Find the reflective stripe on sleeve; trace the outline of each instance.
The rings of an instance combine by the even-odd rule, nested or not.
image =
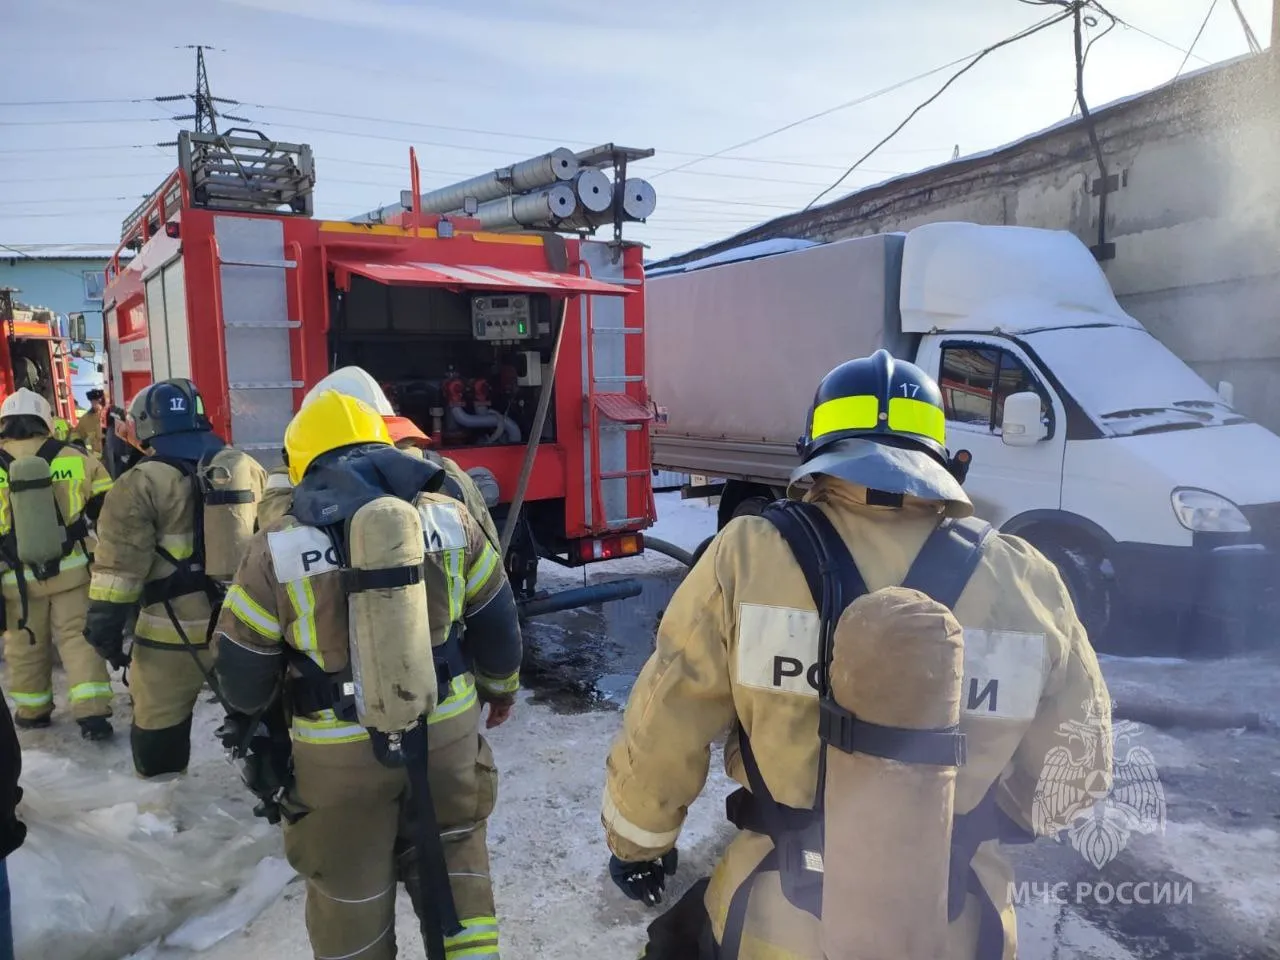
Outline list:
[[[138,600],[142,594],[144,583],[142,578],[107,572],[98,569],[93,572],[89,590],[90,601],[102,601],[114,603],[132,603]]]
[[[241,622],[265,638],[271,640],[282,640],[281,628],[278,620],[273,617],[238,585],[234,585],[228,590],[222,606],[228,610]]]
[[[69,698],[71,702],[79,702],[87,700],[102,698],[110,698],[114,695],[110,683],[94,682],[87,682],[74,685],[69,689]]]
[[[287,474],[271,472],[268,477],[265,490],[291,490],[293,486]]]
[[[492,678],[478,672],[475,675],[477,685],[487,692],[504,695],[514,693],[519,689],[520,678],[519,669],[505,678],[499,679]]]
[[[92,485],[91,490],[94,496],[102,494],[112,489],[114,482],[110,477],[95,481]]]
[[[485,542],[479,558],[471,566],[468,572],[466,583],[465,599],[470,602],[488,582],[497,567],[498,557],[497,553],[490,544]]]
[[[662,832],[651,831],[637,825],[626,819],[620,812],[606,788],[602,804],[602,818],[605,826],[622,838],[641,848],[655,850],[666,850],[674,845],[679,835],[679,829]]]

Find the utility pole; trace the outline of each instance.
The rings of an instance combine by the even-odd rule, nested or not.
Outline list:
[[[156,102],[173,102],[190,99],[194,105],[194,113],[172,117],[176,121],[194,121],[194,133],[218,135],[217,123],[218,119],[247,123],[253,122],[246,118],[220,112],[216,104],[240,105],[238,100],[213,96],[211,92],[205,62],[204,51],[211,48],[205,45],[197,44],[184,47],[196,50],[196,84],[194,92],[156,97]],[[158,146],[175,146],[177,141],[158,144]]]

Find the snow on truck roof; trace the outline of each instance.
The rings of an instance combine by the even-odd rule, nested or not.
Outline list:
[[[902,331],[908,333],[956,330],[993,330],[1014,333],[1040,329],[1100,325],[1142,327],[1120,307],[1102,270],[1088,248],[1071,232],[1018,226],[995,226],[956,222],[926,224],[907,232],[904,246],[900,293]]]
[[[665,267],[660,267],[650,270],[646,269],[646,277],[650,278],[675,273],[682,273],[728,263],[745,261],[800,250],[820,244],[816,241],[792,238],[773,238],[736,247],[692,262]]]

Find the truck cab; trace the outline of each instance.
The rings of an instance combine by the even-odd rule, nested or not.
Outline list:
[[[1005,533],[1024,537],[1055,563],[1091,637],[1100,648],[1128,649],[1133,641],[1156,639],[1163,650],[1220,652],[1265,634],[1259,624],[1274,622],[1280,591],[1280,438],[1231,407],[1229,384],[1215,391],[1121,307],[1089,249],[1071,233],[1024,227],[935,222],[906,232],[849,239],[652,278],[649,285],[649,370],[661,428],[654,445],[656,466],[719,479],[721,525],[784,494],[813,385],[838,362],[882,347],[921,366],[941,386],[950,453],[968,449],[973,458],[964,484],[978,515]],[[734,345],[733,373],[710,379],[693,364],[730,335],[753,342],[749,355]]]

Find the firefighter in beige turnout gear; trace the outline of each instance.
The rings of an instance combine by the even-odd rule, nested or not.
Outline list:
[[[775,853],[777,839],[789,844],[820,818],[819,758],[828,747],[817,731],[824,668],[811,575],[817,551],[802,562],[778,513],[813,517],[836,541],[828,561],[847,548],[846,575],[868,592],[914,580],[924,593],[956,571],[927,563],[945,536],[982,527],[958,481],[964,475],[945,452],[941,393],[924,372],[883,352],[836,367],[819,386],[793,482],[812,482],[801,503],[777,504],[763,516],[737,518],[722,530],[673,596],[659,627],[656,650],[640,674],[625,711],[624,728],[609,754],[602,813],[615,881],[634,899],[659,900],[685,814],[706,780],[710,745],[728,728],[725,769],[744,788],[731,798],[730,816],[740,829],[710,876],[652,925],[645,957],[822,959],[821,875],[811,863]],[[955,782],[949,907],[942,932],[948,960],[1011,960],[1016,954],[1016,924],[1009,892],[1012,873],[998,842],[1030,838],[1034,792],[1048,752],[1062,743],[1061,725],[1074,722],[1098,724],[1096,775],[1110,777],[1109,698],[1093,652],[1056,568],[1024,540],[980,531],[959,553],[973,562],[971,575],[955,584],[952,610],[963,629],[964,661],[960,723],[968,748]],[[857,851],[818,850],[828,869],[877,871],[876,864],[856,861]],[[910,862],[910,848],[895,853]]]
[[[290,511],[259,530],[227,596],[218,624],[217,678],[227,700],[242,715],[229,724],[250,730],[279,698],[292,718],[291,746],[277,742],[271,763],[257,761],[248,785],[285,819],[286,856],[307,881],[307,927],[315,957],[379,960],[396,956],[394,922],[397,873],[404,879],[424,927],[442,901],[440,883],[451,893],[460,927],[442,930],[443,957],[476,959],[498,957],[498,934],[486,843],[486,821],[496,800],[497,772],[489,746],[479,732],[480,703],[490,703],[489,727],[507,718],[518,686],[521,645],[515,601],[495,549],[460,503],[430,490],[442,480],[439,467],[394,451],[382,416],[358,398],[323,390],[300,410],[288,428],[284,444],[293,488]],[[414,503],[419,510],[426,547],[424,575],[436,671],[443,684],[438,704],[427,716],[426,776],[444,861],[437,872],[415,858],[420,848],[410,845],[415,825],[423,823],[410,788],[413,769],[380,762],[379,739],[355,721],[346,698],[352,675],[344,525],[361,503],[390,495]],[[379,641],[396,644],[395,628]],[[271,751],[266,735],[256,742]]]
[[[480,526],[495,549],[499,547],[500,539],[484,496],[471,476],[454,461],[429,449],[430,439],[413,421],[398,415],[375,379],[361,367],[349,366],[339,369],[321,379],[302,401],[304,406],[325,390],[331,389],[363,401],[382,415],[393,443],[402,452],[424,458],[443,467],[446,475],[442,491],[465,504],[472,517]],[[259,507],[259,525],[263,526],[286,513],[291,503],[292,489],[286,465],[271,469],[266,493]]]
[[[127,666],[133,705],[131,741],[135,770],[142,778],[185,772],[189,760],[192,713],[212,665],[210,626],[216,601],[203,574],[204,556],[197,556],[197,532],[203,528],[193,476],[197,466],[229,447],[213,433],[199,394],[190,380],[176,379],[151,384],[135,397],[129,408],[130,425],[147,456],[119,477],[98,519],[101,537],[89,592],[90,606],[85,636],[103,658],[115,666]],[[138,608],[132,648],[127,654],[123,646],[128,617]],[[266,471],[255,464],[254,486],[259,497],[266,483]]]
[[[5,656],[10,668],[10,693],[16,704],[15,722],[22,727],[48,726],[53,709],[52,669],[55,644],[67,673],[70,708],[85,738],[97,740],[111,737],[112,690],[106,666],[83,638],[88,592],[90,555],[95,547],[84,522],[96,519],[112,482],[98,458],[51,438],[52,418],[49,404],[41,395],[20,388],[0,405],[0,544],[4,558],[2,580],[6,615]],[[25,496],[48,496],[48,490],[14,491],[12,472],[15,461],[35,457],[46,458],[56,508],[45,510],[52,555],[63,554],[41,570],[17,561],[25,546],[19,543],[31,514],[18,518]]]

